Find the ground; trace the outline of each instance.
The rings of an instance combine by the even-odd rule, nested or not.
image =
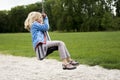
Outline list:
[[[77,68],[78,69],[72,70],[63,70],[61,65],[62,63],[56,60],[52,59],[45,59],[41,61],[37,60],[34,56],[34,58],[21,57],[17,57],[9,55],[4,55],[0,54],[0,80],[119,80],[120,78],[120,70],[114,69],[108,70],[110,69],[105,69],[99,66],[89,66],[80,64]]]

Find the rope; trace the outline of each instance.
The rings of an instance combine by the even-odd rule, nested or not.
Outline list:
[[[42,13],[44,13],[44,0],[42,0]]]
[[[50,42],[51,40],[51,39],[49,35],[48,31],[46,31],[47,38]],[[44,13],[44,0],[42,0],[42,13]]]

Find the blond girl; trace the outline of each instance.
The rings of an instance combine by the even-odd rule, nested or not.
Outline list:
[[[59,41],[50,41],[47,39],[47,35],[46,31],[50,30],[49,29],[49,23],[47,15],[45,13],[41,14],[42,13],[38,12],[33,11],[35,12],[30,12],[27,17],[24,23],[25,27],[25,29],[26,29],[31,32],[32,37],[32,41],[33,47],[36,53],[36,55],[39,60],[43,60],[47,55],[48,57],[48,53],[49,55],[51,51],[50,50],[52,47],[52,50],[58,50],[60,55],[60,57],[62,61],[62,65],[63,69],[72,70],[72,69],[76,69],[76,65],[80,64],[79,63],[75,61],[70,58],[70,55],[64,43],[65,42]]]

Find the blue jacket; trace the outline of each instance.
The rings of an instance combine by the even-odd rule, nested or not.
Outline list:
[[[35,21],[33,22],[30,30],[32,37],[32,42],[34,49],[36,49],[34,48],[38,45],[37,44],[41,42],[42,44],[44,41],[44,32],[47,31],[48,31],[49,27],[49,23],[47,15],[44,19],[44,24],[40,24],[39,22]]]

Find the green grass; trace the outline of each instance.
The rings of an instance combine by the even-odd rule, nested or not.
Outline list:
[[[50,33],[52,40],[60,40],[64,41],[70,53],[72,58],[78,61],[82,64],[87,64],[92,66],[97,65],[99,65],[109,69],[120,69],[120,39],[119,34],[120,36],[120,31],[116,31],[118,32],[89,32],[71,33],[60,33],[52,32]],[[17,56],[22,56],[31,57],[35,56],[35,54],[33,50],[31,41],[31,37],[30,33],[16,33],[12,34],[0,34],[0,53],[7,54],[11,54]],[[52,58],[60,60],[59,55],[59,54],[56,50],[54,53],[47,57],[48,58]]]
[[[31,41],[31,35],[27,33],[18,33],[10,34],[12,33],[8,34],[0,34],[0,53],[7,54],[11,54],[17,56],[25,56],[28,57],[26,56],[30,57],[35,56],[32,46]]]

